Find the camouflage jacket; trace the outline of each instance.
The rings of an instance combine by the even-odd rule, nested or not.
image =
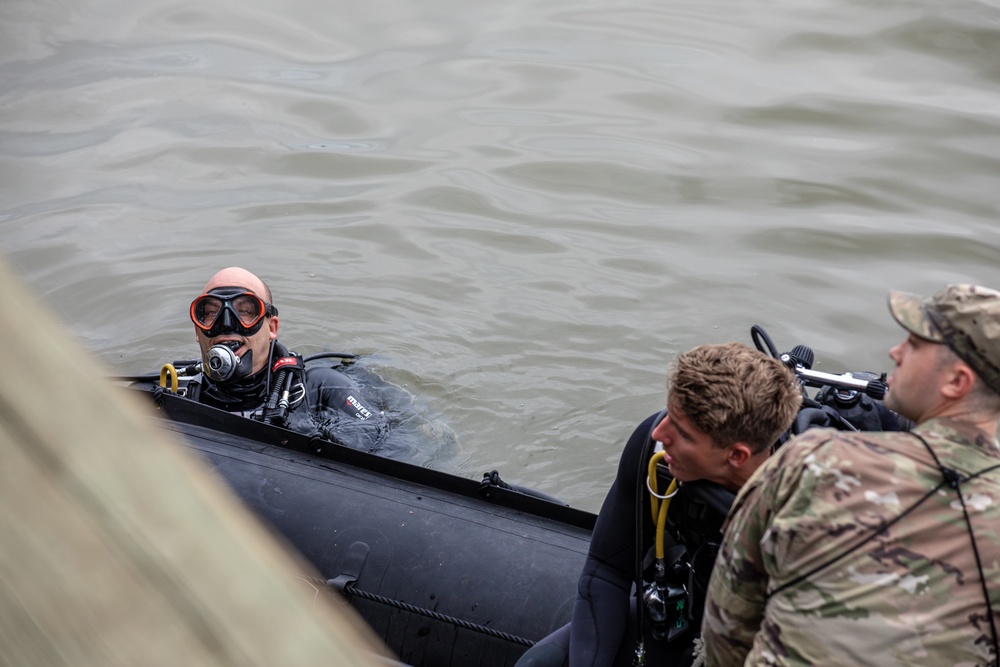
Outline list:
[[[953,420],[933,418],[909,433],[851,433],[817,428],[789,442],[751,477],[740,493],[727,522],[724,541],[711,578],[702,629],[709,666],[755,665],[894,666],[899,665],[970,666],[994,664],[994,637],[983,588],[985,579],[994,610],[1000,610],[1000,467],[960,484],[984,571],[981,579],[958,491],[942,483],[943,475],[917,434],[927,442],[943,465],[965,477],[1000,464],[998,442],[979,430]],[[897,523],[878,530],[904,513]]]

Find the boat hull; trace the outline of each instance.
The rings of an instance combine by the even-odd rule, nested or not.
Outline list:
[[[241,499],[312,565],[321,578],[340,590],[385,643],[407,665],[504,667],[513,665],[530,644],[569,621],[579,576],[588,547],[595,515],[494,486],[483,489],[478,482],[310,439],[168,395],[158,396],[162,427],[178,434],[186,444],[198,452]]]

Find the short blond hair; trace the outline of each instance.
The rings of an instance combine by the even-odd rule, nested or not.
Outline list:
[[[685,415],[696,428],[710,436],[717,447],[727,447],[737,442],[745,442],[756,454],[772,446],[791,425],[802,403],[802,389],[793,371],[778,360],[741,343],[701,345],[680,355],[671,366],[668,376],[668,402]]]

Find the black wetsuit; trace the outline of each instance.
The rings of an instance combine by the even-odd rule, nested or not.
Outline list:
[[[642,508],[637,508],[637,485],[646,483],[646,474],[640,471],[640,461],[650,449],[647,444],[660,413],[647,418],[633,432],[622,453],[616,478],[599,513],[579,585],[571,623],[548,636],[523,655],[516,667],[631,667],[635,649],[636,631],[634,598],[632,592],[636,566],[636,518],[639,511],[643,527],[642,554],[646,555],[654,545],[655,529],[651,516],[648,493],[644,493]],[[645,621],[645,644],[647,664],[660,666],[691,665],[694,638],[698,635],[704,603],[704,595],[721,536],[721,526],[736,495],[711,482],[699,481],[684,484],[672,500],[668,514],[667,548],[679,543],[685,546],[693,575],[685,583],[694,591],[689,629],[671,642],[653,639],[651,622]],[[661,470],[660,492],[667,489]],[[644,470],[648,457],[641,461]]]
[[[356,449],[373,452],[377,451],[385,439],[388,429],[386,417],[363,393],[362,389],[346,374],[327,366],[313,366],[306,369],[293,380],[291,395],[302,399],[292,402],[283,427],[308,435],[325,438]],[[276,382],[276,374],[266,367],[257,373],[236,383],[217,383],[202,374],[196,376],[187,384],[186,397],[211,406],[257,419],[262,418],[262,410]],[[290,355],[286,349],[275,342],[274,357]]]

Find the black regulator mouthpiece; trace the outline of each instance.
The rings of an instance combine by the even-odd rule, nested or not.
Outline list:
[[[217,382],[234,382],[245,378],[252,374],[253,358],[253,350],[248,350],[241,358],[235,354],[241,345],[239,341],[228,341],[212,346],[205,355],[203,370],[207,377]]]

